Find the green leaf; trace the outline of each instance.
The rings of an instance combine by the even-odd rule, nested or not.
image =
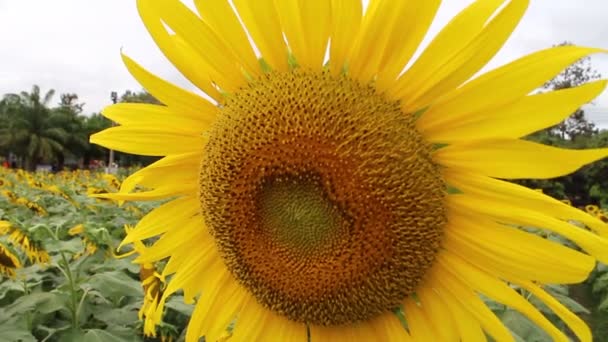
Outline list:
[[[33,342],[37,342],[36,338],[32,335],[30,331],[28,331],[24,328],[22,328],[12,325],[6,324],[4,325],[0,325],[0,341],[8,341]]]
[[[567,296],[559,294],[554,294],[553,296],[571,311],[577,314],[590,314],[589,310],[582,305],[571,298]]]
[[[66,308],[66,305],[62,298],[55,293],[47,292],[48,293],[41,292],[39,293],[34,293],[17,298],[11,305],[6,306],[3,310],[10,316],[17,315],[22,315],[27,312],[36,311],[44,314],[54,312]]]
[[[85,342],[121,342],[128,341],[123,338],[114,335],[106,331],[97,329],[91,329],[86,332],[82,341]]]
[[[524,316],[518,312],[513,310],[506,310],[500,317],[503,323],[511,330],[518,340],[529,342],[552,342],[552,338],[548,335],[540,328],[534,324]]]
[[[138,301],[119,308],[113,308],[109,306],[99,305],[95,307],[95,318],[105,323],[109,326],[130,325],[135,324],[138,320],[138,312],[140,308],[143,303]]]
[[[595,294],[608,290],[608,273],[604,273],[604,274],[594,280],[593,284],[592,291]]]
[[[182,314],[189,317],[192,315],[193,307],[193,305],[185,304],[183,296],[172,296],[165,306]]]
[[[117,298],[122,296],[133,297],[143,297],[143,291],[139,282],[131,278],[123,272],[114,271],[112,272],[99,273],[92,276],[88,283],[91,287],[103,294],[107,298]]]
[[[77,329],[69,329],[69,330],[62,332],[60,335],[59,341],[66,342],[82,342],[84,338],[84,334],[81,330]]]
[[[601,302],[600,303],[597,308],[598,311],[608,311],[608,295],[605,295]]]
[[[56,253],[65,252],[67,253],[76,254],[83,250],[83,244],[79,238],[73,238],[70,240],[64,241],[46,240],[45,245],[46,250],[50,253]]]

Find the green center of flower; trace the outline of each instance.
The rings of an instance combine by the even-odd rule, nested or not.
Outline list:
[[[335,77],[326,72],[316,73],[296,69],[289,72],[267,74],[227,98],[219,118],[211,131],[201,167],[200,184],[201,207],[207,224],[227,267],[234,276],[262,305],[294,321],[320,325],[336,325],[367,320],[397,307],[414,291],[435,259],[446,219],[443,201],[445,189],[438,167],[431,161],[432,148],[416,130],[413,116],[402,112],[399,103],[387,100],[370,85],[361,85],[343,76]]]
[[[259,207],[256,213],[260,217],[262,232],[269,235],[269,238],[286,247],[304,254],[312,254],[330,246],[340,234],[340,222],[343,221],[342,214],[335,204],[330,201],[316,177],[308,175],[301,177],[279,177],[266,180],[261,187],[259,199]]]

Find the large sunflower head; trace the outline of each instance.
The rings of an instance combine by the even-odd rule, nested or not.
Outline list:
[[[527,0],[477,0],[461,12],[431,42],[415,61],[410,62],[439,7],[439,1],[404,1],[372,0],[364,10],[361,0],[195,0],[197,14],[178,0],[137,0],[143,22],[165,55],[204,95],[181,89],[151,74],[127,56],[122,57],[129,72],[164,105],[118,104],[106,108],[103,114],[121,125],[92,136],[91,141],[119,151],[164,157],[123,181],[120,193],[95,195],[120,201],[171,199],[142,219],[123,243],[133,243],[159,236],[135,261],[145,264],[168,260],[161,276],[169,279],[154,317],[159,322],[165,298],[183,288],[185,300],[196,303],[186,339],[216,341],[231,323],[235,323],[232,339],[298,341],[380,340],[482,340],[487,334],[498,340],[513,340],[513,336],[484,303],[480,294],[516,309],[557,340],[569,339],[519,293],[532,294],[557,314],[582,341],[592,340],[587,326],[543,289],[542,284],[581,282],[599,260],[608,261],[608,227],[598,219],[542,194],[500,179],[549,178],[563,175],[608,155],[608,149],[564,150],[519,139],[527,134],[555,124],[600,93],[606,86],[605,80],[548,93],[532,93],[571,63],[600,49],[566,46],[543,50],[471,79],[496,53],[519,22],[527,6]],[[524,226],[552,231],[576,243],[583,251],[571,249],[518,228]],[[581,221],[590,231],[570,224],[568,220]]]

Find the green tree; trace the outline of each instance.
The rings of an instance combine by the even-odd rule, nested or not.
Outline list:
[[[556,77],[549,81],[544,85],[544,89],[552,91],[576,87],[591,81],[601,78],[599,72],[592,68],[590,58],[584,57],[571,65]],[[597,131],[594,124],[588,121],[582,108],[579,108],[562,122],[548,129],[550,133],[557,135],[563,138],[575,139],[580,136],[589,136]],[[556,46],[568,46],[574,44],[566,41],[559,44]]]
[[[149,93],[144,90],[137,92],[135,92],[128,90],[119,97],[119,102],[124,103],[139,103],[158,104],[162,103]]]
[[[85,116],[81,115],[85,103],[78,103],[78,95],[72,93],[60,94],[60,101],[57,107],[52,109],[54,115],[59,125],[66,131],[67,136],[64,142],[64,150],[57,152],[57,170],[63,170],[66,157],[71,157],[75,159],[79,159],[87,149],[89,144],[88,137],[84,128]]]
[[[49,90],[42,97],[39,86],[33,85],[31,92],[22,91],[18,94],[7,94],[4,98],[5,114],[7,119],[0,129],[0,146],[11,149],[18,155],[22,157],[28,170],[35,170],[36,164],[43,160],[51,160],[64,150],[64,144],[68,137],[68,133],[61,125],[61,119],[49,108],[49,104],[54,95],[54,90]]]
[[[111,122],[106,118],[99,113],[95,113],[91,115],[84,118],[83,125],[83,134],[87,137],[87,141],[86,148],[82,152],[83,163],[86,168],[89,165],[92,159],[98,159],[107,160],[107,150],[99,145],[89,143],[88,138],[93,134],[101,131],[111,126]]]

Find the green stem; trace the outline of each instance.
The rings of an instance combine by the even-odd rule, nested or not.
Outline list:
[[[79,328],[78,315],[78,311],[79,303],[75,280],[72,273],[68,262],[64,252],[60,250],[60,253],[63,263],[65,266],[64,270],[70,287],[71,297],[72,326],[73,328],[77,329]]]
[[[32,319],[30,311],[28,311],[25,313],[26,317],[26,322],[28,331],[32,332]],[[29,289],[27,284],[27,280],[24,276],[23,281],[24,293],[26,296],[29,295]]]
[[[72,324],[72,328],[79,329],[79,303],[78,294],[75,281],[76,280],[73,275],[69,264],[64,252],[60,250],[59,253],[63,262],[63,266],[58,262],[58,268],[64,275],[67,278],[71,294],[71,304]],[[53,232],[48,226],[44,225],[42,226],[49,232],[51,236],[55,241],[59,241],[58,236],[58,226]]]
[[[78,305],[78,307],[76,313],[77,317],[79,316],[82,308],[82,306],[87,295],[89,291],[89,289],[86,289],[83,294]]]

